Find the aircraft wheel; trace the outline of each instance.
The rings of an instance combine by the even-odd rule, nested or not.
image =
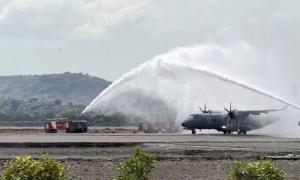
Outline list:
[[[196,134],[196,130],[194,129],[192,129],[192,134]]]
[[[228,134],[227,133],[226,129],[224,132],[223,130],[224,135]]]
[[[242,132],[244,136],[245,135],[247,134],[247,131],[244,131]]]

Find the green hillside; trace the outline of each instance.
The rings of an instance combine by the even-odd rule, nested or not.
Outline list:
[[[71,103],[78,104],[86,105],[111,83],[103,79],[80,73],[64,73],[62,74],[38,75],[16,76],[0,76],[0,98],[19,100],[24,100],[37,99],[40,101],[53,101],[57,99],[62,101],[63,104]]]

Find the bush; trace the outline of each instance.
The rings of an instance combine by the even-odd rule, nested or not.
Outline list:
[[[57,161],[54,159],[46,155],[43,155],[39,160],[35,160],[30,157],[31,156],[18,156],[13,159],[6,164],[4,171],[1,178],[3,180],[65,180],[67,175],[67,169]]]
[[[129,160],[125,161],[122,165],[121,163],[121,171],[119,177],[118,175],[118,180],[147,180],[149,179],[149,175],[152,170],[154,167],[154,161],[155,159],[153,155],[145,153],[139,148],[136,149],[136,150]]]
[[[284,171],[280,169],[275,166],[273,161],[271,160],[261,160],[263,161],[255,162],[243,162],[239,161],[235,162],[231,169],[230,170],[229,175],[229,179],[232,180],[254,180],[252,179],[259,180],[283,180],[285,175]]]

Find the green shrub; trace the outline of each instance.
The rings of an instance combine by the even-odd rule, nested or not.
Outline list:
[[[119,177],[118,175],[118,180],[147,180],[149,179],[149,175],[152,170],[154,167],[154,161],[155,159],[153,155],[145,153],[139,148],[137,148],[133,155],[132,155],[130,159],[121,164],[121,168],[120,169],[121,171]]]
[[[43,180],[62,180],[67,179],[67,169],[60,163],[56,160],[46,155],[44,155],[39,159],[38,164],[37,178]]]
[[[37,167],[35,164],[36,162],[28,156],[19,156],[12,160],[7,163],[4,171],[2,175],[2,180],[12,180],[16,179],[29,180],[34,179],[35,175],[36,170],[37,172]]]
[[[18,156],[13,159],[6,164],[4,171],[1,178],[3,180],[65,180],[67,175],[67,169],[57,161],[54,159],[46,155],[43,155],[40,159],[36,160],[33,159],[29,156]]]
[[[261,160],[263,161],[255,162],[243,162],[239,161],[235,162],[233,166],[231,168],[229,174],[229,179],[232,180],[283,180],[285,175],[284,171],[280,169],[275,166],[273,161],[271,160]]]

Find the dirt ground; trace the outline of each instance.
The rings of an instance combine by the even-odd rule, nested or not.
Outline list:
[[[227,178],[228,172],[234,161],[228,160],[209,160],[193,161],[189,160],[171,161],[166,160],[162,161],[156,161],[154,169],[152,173],[152,178],[155,179],[178,180],[222,180]],[[90,180],[101,179],[108,179],[118,174],[118,167],[121,162],[112,162],[90,161],[66,161],[65,163],[70,167],[71,175],[71,179]],[[275,163],[286,171],[286,180],[299,180],[300,174],[300,161],[294,161],[280,160]]]
[[[161,161],[155,161],[155,167],[151,175],[153,179],[162,180],[162,179],[167,180],[222,180],[227,178],[228,172],[234,161],[228,160],[181,160],[174,161],[174,160],[165,160]],[[118,168],[121,162],[119,161],[86,160],[62,160],[61,162],[65,164],[69,169],[70,175],[70,179],[79,180],[106,180],[117,175],[119,171]],[[286,180],[299,180],[300,174],[300,161],[280,160],[275,162],[279,167],[283,168],[287,174],[286,175]],[[3,169],[4,164],[5,160],[1,160],[0,168]]]
[[[156,161],[154,170],[151,174],[152,179],[177,180],[223,180],[227,178],[228,172],[234,161],[230,160],[195,160],[197,161],[189,160],[165,160],[161,161]],[[69,167],[69,171],[70,179],[79,180],[106,180],[117,175],[119,170],[120,161],[113,161],[91,160],[75,160],[68,159],[70,160],[60,160],[65,166]],[[300,180],[300,161],[283,160],[279,160],[275,163],[286,171],[286,180]],[[7,160],[0,160],[0,170],[2,171]]]
[[[199,158],[192,159],[194,158],[185,159],[184,157],[178,158],[171,157],[170,159],[165,157],[165,158],[156,160],[154,169],[151,174],[152,179],[156,179],[163,180],[161,179],[172,180],[221,180],[226,179],[229,171],[235,160],[210,160]],[[119,172],[119,168],[120,164],[124,161],[123,157],[120,159],[112,157],[109,155],[105,158],[98,159],[96,158],[91,159],[89,158],[84,159],[76,158],[64,158],[64,154],[59,158],[59,161],[69,168],[69,173],[70,179],[79,180],[106,180],[112,177],[116,177]],[[283,168],[286,173],[286,180],[300,180],[300,160],[275,160],[277,166]],[[2,171],[6,163],[10,158],[5,159],[0,159],[0,171]]]
[[[205,160],[197,161],[183,160],[178,161],[156,161],[155,168],[152,174],[153,179],[184,180],[182,179],[189,180],[201,179],[206,180],[211,179],[213,180],[220,179],[226,179],[228,172],[234,161],[226,160]],[[278,166],[283,168],[287,173],[286,179],[295,179],[300,180],[300,161],[277,161]],[[97,170],[98,174],[90,179],[107,179],[111,174],[109,173],[117,173],[115,170],[119,163],[114,163],[110,164],[104,163],[96,163],[97,167],[102,167]]]

